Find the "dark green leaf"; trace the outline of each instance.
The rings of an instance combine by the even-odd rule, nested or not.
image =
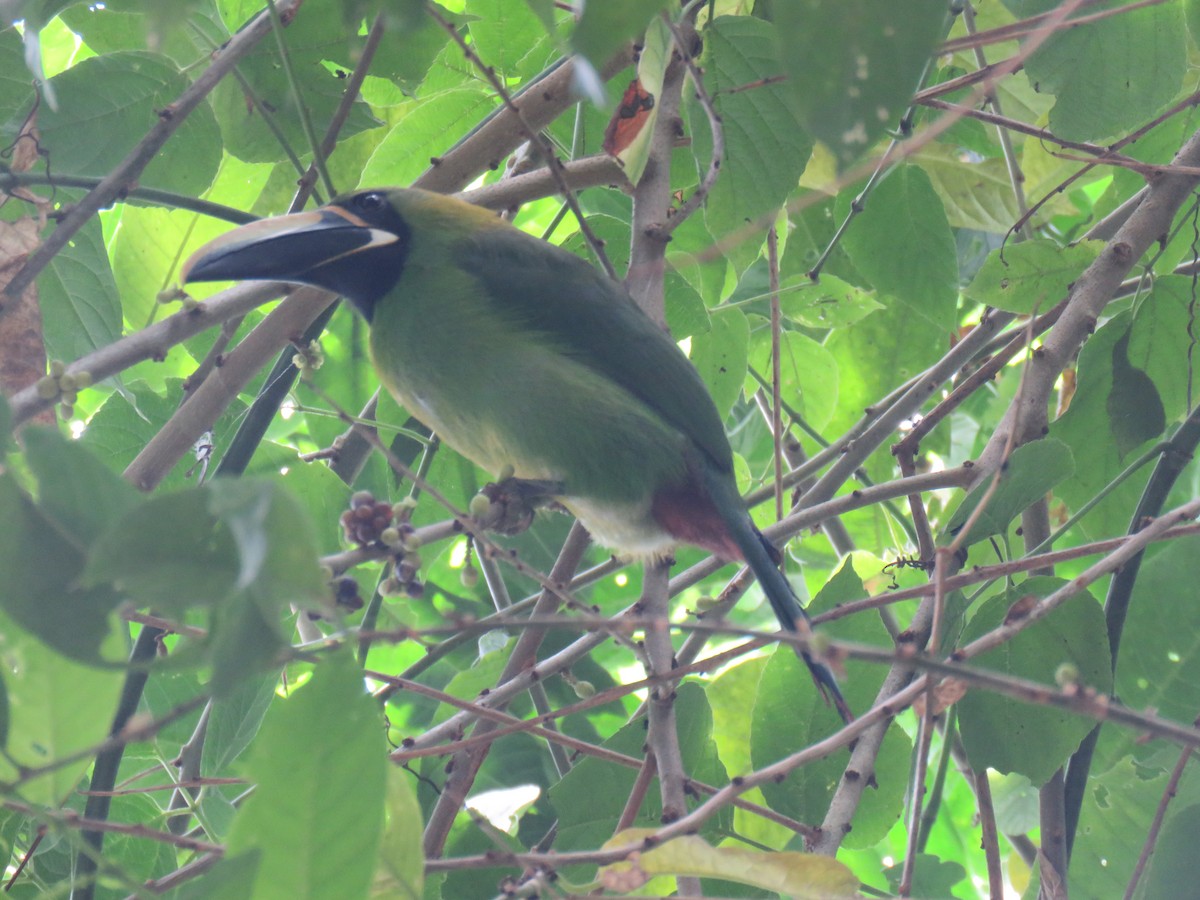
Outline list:
[[[1185,897],[1200,880],[1200,858],[1195,851],[1195,836],[1200,828],[1200,805],[1192,805],[1174,811],[1159,834],[1149,872],[1145,882],[1144,897]]]
[[[261,853],[257,848],[235,855],[227,854],[201,879],[183,885],[170,895],[172,900],[218,900],[229,897],[250,897],[257,874]]]
[[[1113,381],[1106,405],[1115,444],[1121,458],[1147,441],[1162,434],[1167,425],[1163,405],[1153,381],[1145,372],[1131,365],[1128,358],[1130,334],[1128,331],[1112,348]]]
[[[230,599],[216,609],[209,635],[212,676],[208,686],[213,696],[219,700],[227,699],[244,686],[245,682],[278,665],[282,661],[287,645],[282,629],[280,611],[266,609],[250,591],[235,592]]]
[[[1071,509],[1077,509],[1107,486],[1123,469],[1112,435],[1107,409],[1107,398],[1112,388],[1112,347],[1129,331],[1131,319],[1127,312],[1114,317],[1084,344],[1078,360],[1076,389],[1070,406],[1064,414],[1051,424],[1050,435],[1068,445],[1075,461],[1075,474],[1061,483],[1056,491]],[[1146,476],[1142,474],[1111,491],[1088,515],[1082,523],[1086,534],[1098,537],[1124,533],[1128,526],[1131,512]]]
[[[139,502],[138,494],[131,485],[115,474],[80,443],[66,439],[54,428],[30,427],[23,430],[22,439],[26,452],[26,462],[39,481],[39,503],[42,510],[81,547],[88,547],[116,520]]]
[[[257,848],[261,853],[253,897],[339,898],[365,896],[374,873],[376,855],[383,831],[387,760],[379,706],[366,694],[360,670],[348,648],[325,657],[315,669],[311,680],[268,712],[246,767],[257,788],[239,812],[228,842],[231,854]]]
[[[84,566],[84,554],[33,503],[17,486],[12,475],[0,475],[0,581],[5,587],[0,593],[0,607],[19,624],[65,655],[87,662],[101,662],[101,648],[109,632],[109,617],[121,598],[107,586],[83,587],[78,582]]]
[[[152,606],[167,615],[181,614],[191,606],[214,606],[224,602],[235,588],[239,571],[237,549],[230,531],[210,514],[208,492],[201,487],[173,493],[161,494],[133,508],[115,522],[92,548],[86,571],[86,583],[97,585],[112,582],[141,606]]]
[[[842,164],[861,157],[887,129],[896,128],[919,83],[926,66],[945,28],[947,6],[940,0],[916,0],[895,4],[880,4],[871,0],[845,0],[836,4],[816,0],[791,0],[772,4],[772,14],[778,29],[779,53],[789,77],[787,86],[801,105],[801,119],[808,131],[826,144]]]
[[[974,768],[1022,773],[1036,785],[1043,785],[1073,752],[1093,725],[1090,719],[1062,710],[981,690],[970,691],[957,705],[963,741]],[[1082,592],[1001,646],[971,661],[973,665],[1043,684],[1054,691],[1057,668],[1065,664],[1075,667],[1080,683],[1105,695],[1111,688],[1110,654],[1103,610],[1090,594]],[[985,602],[968,624],[962,642],[968,643],[1002,624],[1013,604],[1026,597],[1043,598],[1064,585],[1065,581],[1039,576]]]
[[[945,898],[957,896],[952,889],[968,876],[965,868],[957,861],[945,860],[929,853],[918,853],[913,868],[913,880],[907,895],[913,898],[925,898],[925,900],[941,900]],[[885,874],[892,889],[898,892],[903,867],[899,864],[885,870]]]
[[[306,609],[317,607],[328,600],[328,589],[317,563],[316,541],[311,519],[292,494],[274,481],[265,479],[216,479],[207,485],[210,511],[228,527],[234,539],[239,561],[237,584],[238,589],[250,588],[269,614],[290,603]]]
[[[1117,693],[1125,704],[1135,709],[1155,708],[1162,716],[1179,721],[1191,721],[1200,705],[1200,649],[1192,638],[1200,631],[1200,611],[1195,604],[1181,602],[1181,586],[1190,584],[1196,577],[1196,561],[1200,552],[1200,537],[1184,536],[1153,552],[1144,562],[1133,590],[1121,643],[1122,664],[1117,667]],[[1104,729],[1106,739],[1101,745],[1101,759],[1111,765],[1121,756],[1135,751],[1140,759],[1149,751],[1140,747],[1139,735],[1125,730]]]
[[[1052,438],[1045,438],[1017,448],[1008,459],[994,491],[987,498],[986,504],[961,546],[966,547],[992,536],[1005,533],[1010,523],[1027,507],[1044,496],[1055,486],[1075,473],[1075,465],[1070,449],[1062,442]],[[967,495],[951,517],[946,528],[946,534],[957,536],[989,491],[993,479],[986,479]]]

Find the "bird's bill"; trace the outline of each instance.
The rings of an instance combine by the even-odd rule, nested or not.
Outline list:
[[[301,276],[355,253],[398,241],[397,234],[373,227],[338,205],[261,220],[237,228],[213,240],[196,251],[183,266],[182,283],[241,280],[301,281]]]

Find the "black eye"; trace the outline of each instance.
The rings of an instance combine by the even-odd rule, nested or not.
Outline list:
[[[386,202],[385,197],[381,192],[369,192],[358,196],[355,202],[357,207],[364,212],[376,212],[383,208]]]

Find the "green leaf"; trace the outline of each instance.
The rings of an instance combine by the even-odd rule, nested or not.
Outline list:
[[[26,452],[26,462],[39,481],[39,504],[44,513],[81,546],[89,546],[117,519],[139,502],[139,496],[133,487],[110,470],[93,454],[77,442],[68,440],[56,428],[30,427],[23,430],[22,439]]]
[[[980,772],[985,768],[1023,774],[1036,785],[1043,785],[1077,747],[1094,723],[1090,719],[1048,706],[1038,705],[980,689],[969,692],[958,704],[960,731],[973,767]],[[1082,592],[1001,646],[972,660],[972,665],[1053,687],[1058,666],[1069,663],[1079,672],[1079,682],[1105,695],[1111,688],[1110,654],[1103,609],[1089,593]],[[1002,625],[1013,604],[1028,596],[1042,599],[1067,583],[1059,579],[1035,577],[985,602],[967,625],[962,640],[965,644]]]
[[[826,737],[841,725],[837,714],[818,693],[806,667],[789,647],[778,646],[764,669],[755,700],[749,736],[753,766],[759,769]],[[897,821],[903,809],[905,780],[912,744],[900,729],[889,729],[875,764],[877,789],[864,792],[844,845],[862,849],[882,839]],[[849,753],[840,752],[795,770],[782,782],[762,785],[762,792],[771,808],[805,822],[822,817],[844,772]],[[855,713],[871,707],[883,673],[871,664],[847,662],[845,676],[839,679],[848,704]],[[827,610],[841,602],[864,597],[867,593],[848,558],[815,597],[809,609],[812,614]],[[880,621],[855,616],[822,626],[820,631],[841,639],[886,646],[891,642]]]
[[[941,201],[923,170],[914,165],[902,165],[892,172],[868,195],[864,211],[853,219],[845,235],[845,248],[853,264],[875,289],[898,299],[942,334],[952,331],[957,300],[958,280],[957,253],[953,236]],[[838,196],[836,207],[839,220],[849,215],[854,193],[845,189]]]
[[[1123,703],[1134,709],[1155,708],[1161,716],[1178,721],[1191,721],[1200,702],[1200,649],[1193,637],[1200,632],[1200,609],[1189,603],[1171,603],[1169,616],[1164,614],[1163,599],[1177,596],[1181,585],[1190,584],[1195,577],[1195,561],[1200,550],[1200,536],[1184,536],[1151,553],[1143,563],[1133,590],[1120,647],[1122,664],[1117,667],[1116,690]],[[1105,728],[1099,763],[1113,764],[1121,757],[1134,751],[1140,759],[1148,754],[1137,733],[1128,730]]]
[[[967,872],[961,863],[951,860],[945,860],[929,853],[918,853],[913,866],[913,880],[907,895],[914,898],[928,898],[932,900],[957,896],[952,890],[967,877]],[[885,870],[888,882],[898,894],[903,867],[898,865]]]
[[[410,774],[400,767],[389,764],[387,768],[386,823],[380,846],[379,864],[373,885],[373,896],[379,896],[381,892],[400,900],[419,900],[423,895],[424,869],[422,811],[413,788]]]
[[[229,897],[247,897],[251,895],[258,868],[261,854],[256,848],[237,855],[229,854],[224,855],[217,864],[200,879],[184,884],[171,895],[171,900],[218,900]]]
[[[827,145],[842,165],[861,157],[886,130],[896,128],[918,85],[925,67],[944,32],[947,5],[939,0],[915,0],[893,4],[861,0],[827,3],[820,0],[786,0],[770,6],[778,29],[778,51],[789,77],[787,86],[800,105],[801,121],[809,132]]]
[[[213,702],[210,709],[201,760],[201,774],[206,777],[216,777],[226,774],[230,766],[242,753],[258,733],[264,717],[275,695],[278,677],[274,674],[257,679],[244,681],[230,694]]]
[[[1071,856],[1069,874],[1072,896],[1104,898],[1109,895],[1114,884],[1127,884],[1143,845],[1142,839],[1130,840],[1131,835],[1143,836],[1147,834],[1159,804],[1168,789],[1168,774],[1164,771],[1148,771],[1126,758],[1110,771],[1089,779],[1083,799],[1076,839]],[[1170,807],[1182,811],[1200,802],[1197,780],[1188,770]],[[1154,899],[1188,895],[1186,889],[1184,894],[1144,892],[1141,896]],[[1171,764],[1178,754],[1171,752]],[[1194,831],[1191,851],[1194,857]]]
[[[805,327],[830,329],[846,327],[854,324],[882,306],[873,293],[857,287],[833,275],[823,274],[816,283],[805,276],[781,286],[781,312],[791,320]]]
[[[764,232],[795,187],[809,160],[813,144],[802,123],[799,104],[791,90],[776,82],[780,71],[774,44],[774,27],[769,23],[751,17],[717,17],[706,30],[703,63],[706,88],[721,119],[726,151],[719,176],[706,201],[704,215],[709,232],[740,273],[758,256]],[[692,134],[692,150],[701,178],[709,169],[712,153],[712,139],[706,115],[696,99],[687,101]],[[752,89],[730,92],[750,85]]]
[[[317,608],[328,600],[328,589],[317,562],[316,541],[312,521],[291,492],[271,480],[261,478],[216,479],[207,485],[209,510],[227,526],[234,539],[239,561],[237,584],[238,589],[252,588],[258,602],[263,603],[268,614],[290,603],[305,609]]]
[[[945,336],[930,328],[924,319],[911,313],[906,305],[889,298],[884,299],[884,307],[868,315],[852,327],[835,330],[823,344],[833,355],[838,367],[838,406],[828,430],[831,434],[840,434],[861,418],[862,412],[903,382],[923,371],[944,354]],[[894,459],[885,448],[874,457],[868,470],[878,477],[893,477]]]
[[[217,700],[227,699],[243,687],[246,681],[279,665],[288,646],[283,634],[280,609],[267,609],[265,604],[259,603],[251,590],[236,593],[226,602],[216,608],[208,636],[211,660],[212,675],[208,688]]]
[[[1089,141],[1121,133],[1147,121],[1173,100],[1180,89],[1187,66],[1184,17],[1179,4],[1156,4],[1061,31],[1048,39],[1025,63],[1026,72],[1037,90],[1055,95],[1057,101],[1050,113],[1050,131],[1069,140]],[[1053,0],[1006,0],[1006,5],[1020,16],[1050,11],[1059,5]],[[1103,5],[1110,8],[1120,5],[1116,0],[1110,0]]]
[[[1005,235],[1020,218],[1021,212],[1017,205],[1007,167],[1002,159],[980,159],[962,153],[958,148],[934,144],[923,149],[915,160],[927,175],[942,201],[950,224],[954,227]],[[964,119],[959,124],[973,120]]]
[[[474,86],[445,91],[427,97],[410,107],[379,143],[363,170],[358,186],[373,187],[381,185],[407,185],[429,167],[432,159],[444,153],[453,144],[453,136],[464,132],[486,115],[495,105],[494,97]]]
[[[174,413],[182,399],[182,381],[168,378],[165,382],[165,394],[159,394],[143,381],[134,381],[127,385],[123,393],[112,393],[90,420],[79,441],[94,452],[99,459],[109,461],[114,470],[121,471],[139,454],[165,421]],[[198,467],[194,454],[188,454],[176,465],[162,482],[160,489],[182,488],[194,483],[188,473]],[[235,401],[229,405],[213,427],[213,434],[228,440],[246,409],[243,403]]]
[[[99,585],[111,582],[141,606],[152,606],[167,615],[179,615],[192,606],[215,606],[229,598],[238,580],[238,552],[231,532],[210,513],[208,491],[200,487],[152,497],[121,516],[93,545],[84,578],[86,584]]]
[[[365,896],[372,877],[383,830],[387,759],[379,706],[365,693],[361,673],[348,648],[326,656],[314,670],[311,680],[269,711],[246,767],[257,788],[238,814],[228,841],[231,854],[256,849],[261,853],[253,895],[261,900],[304,897],[314,900]]]
[[[1070,407],[1050,427],[1050,436],[1067,444],[1075,461],[1075,474],[1061,483],[1055,491],[1071,509],[1076,509],[1106,489],[1123,468],[1112,434],[1112,429],[1107,410],[1107,399],[1112,389],[1112,348],[1131,328],[1131,317],[1125,312],[1115,316],[1085,343],[1079,355],[1076,388]],[[1128,526],[1131,512],[1149,471],[1130,479],[1108,493],[1081,523],[1083,534],[1094,537],[1124,533]]]
[[[51,358],[70,362],[117,340],[121,333],[121,306],[98,220],[92,219],[76,233],[69,244],[53,258],[38,278],[37,283],[47,354]]]
[[[559,819],[559,841],[555,844],[564,850],[598,846],[612,835],[612,825],[620,815],[637,776],[636,770],[624,767],[615,767],[594,757],[582,758],[548,793]],[[675,712],[685,771],[698,780],[711,784],[723,781],[725,777],[712,738],[712,715],[700,685],[685,682],[679,687],[675,701]],[[634,721],[624,726],[614,735],[603,742],[604,748],[632,755],[641,755],[646,738],[644,721]],[[660,823],[661,805],[657,788],[648,792],[632,824],[636,827],[653,827]],[[711,819],[701,830],[710,830],[717,824]]]
[[[109,633],[109,617],[121,598],[106,586],[90,588],[78,584],[84,561],[83,553],[17,486],[11,474],[2,474],[0,478],[0,581],[5,587],[0,593],[0,608],[24,628],[67,656],[93,664],[102,662],[101,650]]]
[[[4,754],[0,754],[0,781],[11,782],[18,776],[14,765],[30,768],[40,767],[92,747],[107,737],[125,675],[118,669],[98,669],[56,652],[0,611],[0,664],[6,688],[8,736]],[[88,754],[73,762],[21,783],[20,793],[25,801],[57,808],[77,787],[91,760]],[[96,651],[114,659],[123,655],[125,639],[114,633],[97,646]]]
[[[832,415],[837,399],[838,369],[832,354],[823,346],[800,332],[784,331],[780,336],[781,395],[788,404],[801,414],[810,426],[817,429],[823,429]],[[772,343],[769,324],[764,324],[752,333],[749,364],[761,375],[770,380]],[[748,396],[757,384],[747,381]]]
[[[34,89],[24,64],[24,50],[21,37],[15,28],[0,29],[0,130],[4,135],[6,144],[15,138],[21,123],[20,115],[34,98]]]
[[[1044,313],[1066,297],[1068,289],[1088,265],[1092,263],[1104,245],[1100,242],[1088,241],[1065,247],[1050,239],[1035,239],[993,250],[964,293],[977,303],[1019,314]]]
[[[594,69],[599,70],[628,42],[641,35],[652,18],[667,4],[667,0],[605,0],[605,2],[586,4],[570,39],[571,47],[589,62]]]
[[[149,52],[112,53],[86,59],[50,80],[58,97],[58,110],[42,107],[37,118],[44,149],[49,152],[54,173],[98,176],[108,172],[132,150],[139,140],[157,124],[161,111],[179,98],[189,83],[170,59]],[[221,154],[220,136],[211,110],[203,103],[191,112],[138,178],[142,185],[194,196],[206,190],[216,174]]]
[[[994,535],[1005,533],[1010,523],[1026,508],[1075,472],[1075,464],[1070,449],[1060,440],[1045,438],[1019,447],[1012,453],[1004,467],[995,490],[987,498],[987,503],[962,544],[964,548]],[[992,479],[988,478],[979,484],[966,496],[950,518],[945,531],[946,535],[957,535],[990,490]]]
[[[1200,806],[1195,804],[1174,811],[1167,820],[1155,845],[1150,869],[1145,882],[1144,897],[1156,897],[1185,896],[1200,880],[1200,860],[1195,851],[1195,836],[1200,828]]]
[[[729,308],[712,313],[711,328],[708,332],[692,337],[691,360],[704,380],[722,417],[727,416],[741,391],[746,374],[749,327],[746,317],[740,310]]]
[[[1149,376],[1169,420],[1174,420],[1188,411],[1190,377],[1193,397],[1200,386],[1200,373],[1196,366],[1179,365],[1178,361],[1196,353],[1193,342],[1196,295],[1191,278],[1183,276],[1166,276],[1157,279],[1151,292],[1136,305],[1126,354],[1129,365]]]
[[[301,101],[318,130],[333,117],[344,92],[345,81],[335,73],[352,69],[354,56],[361,51],[364,36],[345,27],[344,4],[327,2],[303,4],[283,33]],[[298,157],[311,153],[296,98],[279,54],[276,40],[272,37],[259,43],[239,64],[239,71],[260,102],[264,105],[289,146]],[[225,78],[212,93],[212,104],[227,152],[247,162],[274,162],[287,158],[277,138],[236,78]],[[356,102],[339,134],[342,139],[378,125],[364,102]],[[259,13],[263,4],[251,2],[243,9],[231,10],[227,19],[236,29],[250,12]]]
[[[544,59],[546,51],[543,45],[547,37],[547,30],[528,5],[507,0],[472,0],[469,8],[471,15],[476,16],[467,26],[475,50],[486,64],[494,67],[502,74],[515,74],[523,70],[522,61],[532,56],[540,60]]]
[[[1106,405],[1115,444],[1121,459],[1147,441],[1162,434],[1167,425],[1163,405],[1153,381],[1145,372],[1131,365],[1128,358],[1130,335],[1129,331],[1112,347],[1113,381]]]

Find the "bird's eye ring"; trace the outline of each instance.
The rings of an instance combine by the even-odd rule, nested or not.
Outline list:
[[[379,192],[370,192],[361,195],[357,198],[356,203],[360,210],[367,212],[373,212],[377,211],[383,207],[385,202],[383,194]]]

